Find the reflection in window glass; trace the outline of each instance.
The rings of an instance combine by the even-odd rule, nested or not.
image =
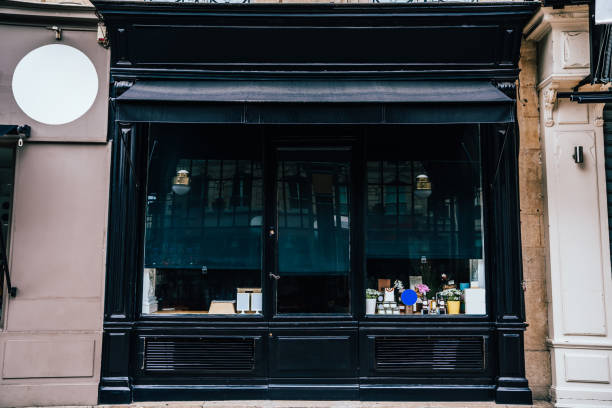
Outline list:
[[[15,152],[13,147],[0,147],[0,222],[2,238],[0,241],[4,243],[4,248],[0,248],[0,251],[4,251],[4,255],[8,258],[10,238],[10,225],[13,197],[14,167],[14,154]],[[4,287],[5,278],[3,273],[0,269],[0,324],[2,323],[4,299],[5,292]]]
[[[482,218],[482,195],[479,138],[477,128],[450,128],[445,131],[431,132],[426,141],[413,141],[410,149],[383,150],[382,146],[394,143],[383,137],[369,143],[367,167],[366,314],[402,315],[425,314],[486,314]]]
[[[149,145],[154,147],[148,174],[142,310],[144,314],[183,313],[237,314],[260,313],[262,309],[261,286],[261,243],[263,208],[262,164],[258,152],[257,139],[208,138],[204,144],[200,138],[160,134],[151,138]]]
[[[338,162],[298,161],[280,161],[277,170],[278,251],[278,273],[280,278],[277,282],[277,313],[349,313],[349,307],[349,195],[349,164]]]

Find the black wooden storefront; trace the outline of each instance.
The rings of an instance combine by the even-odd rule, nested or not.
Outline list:
[[[399,400],[495,400],[500,403],[529,403],[532,397],[524,373],[523,333],[525,329],[523,306],[517,172],[518,138],[513,118],[518,59],[522,27],[537,9],[534,4],[297,5],[212,5],[94,1],[108,28],[111,50],[111,99],[109,139],[113,140],[106,293],[100,402],[261,398]],[[292,141],[293,145],[307,143],[307,134],[341,134],[346,136],[312,143],[350,148],[355,164],[364,159],[362,138],[382,127],[458,123],[478,125],[482,139],[487,270],[488,316],[384,318],[365,317],[362,299],[363,227],[353,221],[351,314],[346,316],[274,316],[270,299],[274,289],[268,273],[274,269],[272,244],[265,244],[262,283],[265,301],[263,316],[246,319],[217,316],[145,316],[140,313],[142,258],[147,157],[146,134],[158,124],[205,123],[243,125],[264,138],[268,155],[280,141],[274,135],[284,128],[313,130]],[[450,349],[457,353],[443,356],[432,351],[429,363],[415,370],[405,370],[401,362],[414,350]],[[212,362],[203,369],[182,369],[178,358]],[[390,92],[373,96],[367,91],[372,82]],[[224,91],[243,88],[252,81],[255,85],[232,97]],[[507,101],[487,91],[495,87],[509,97]],[[354,220],[363,219],[363,208],[353,208]],[[356,173],[354,191],[357,196],[363,189]],[[228,356],[241,363],[229,366],[220,356]],[[292,101],[296,86],[302,88],[301,99]],[[451,358],[450,368],[439,366],[441,358]],[[323,91],[303,96],[319,86]],[[274,196],[271,182],[266,195]],[[335,90],[326,95],[326,86]]]

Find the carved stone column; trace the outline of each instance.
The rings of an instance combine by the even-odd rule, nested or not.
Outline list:
[[[558,92],[572,91],[589,73],[588,6],[574,6],[559,10],[544,7],[526,28],[528,39],[538,42],[538,84],[540,104],[540,117],[545,177],[548,253],[549,338],[548,343],[551,351],[552,375],[551,395],[556,407],[612,406],[611,370],[612,350],[612,288],[606,200],[606,187],[602,119],[603,106],[580,104],[557,98]],[[576,163],[572,157],[575,146],[583,146],[584,163]]]

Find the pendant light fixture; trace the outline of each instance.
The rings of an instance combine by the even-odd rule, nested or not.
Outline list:
[[[429,177],[425,174],[420,174],[416,176],[416,181],[415,196],[422,198],[428,198],[432,194],[431,183]]]
[[[172,191],[176,194],[181,196],[186,194],[191,190],[190,181],[190,175],[189,171],[185,170],[178,170],[176,176],[173,178]]]

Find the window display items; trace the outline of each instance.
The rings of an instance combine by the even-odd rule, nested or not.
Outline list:
[[[416,292],[412,290],[408,289],[403,292],[401,296],[401,300],[404,305],[409,306],[413,306],[417,301],[418,296]]]
[[[445,299],[447,307],[448,313],[449,315],[456,314],[460,314],[460,306],[462,293],[461,290],[450,288],[452,289],[447,289],[441,292],[441,296]]]
[[[416,291],[416,286],[423,283],[423,279],[422,276],[418,275],[420,276],[409,276],[409,289]]]
[[[398,303],[400,303],[401,294],[405,291],[405,289],[402,281],[400,280],[395,280],[394,282],[394,286],[396,298],[395,301]]]
[[[378,282],[378,290],[379,292],[383,292],[385,288],[387,288],[391,287],[391,280],[389,279],[378,279],[377,284]]]
[[[377,290],[368,288],[367,290],[366,288],[366,314],[374,314],[376,313],[376,309],[377,299],[379,297],[379,293]]]
[[[250,310],[250,293],[246,293],[239,288],[237,292],[237,296],[236,307],[237,312],[243,314]]]
[[[225,301],[213,300],[210,305],[209,314],[236,314],[235,301]]]
[[[466,289],[464,292],[465,296],[465,314],[471,314],[482,315],[486,314],[486,290],[483,288],[474,287]]]
[[[416,291],[419,296],[423,299],[426,299],[427,294],[430,290],[429,286],[421,283],[421,284],[416,285]]]
[[[261,289],[258,289],[252,293],[251,294],[251,304],[250,311],[254,313],[261,313],[262,311],[262,296]]]
[[[236,309],[238,313],[244,314],[248,312],[251,313],[259,313],[261,310],[261,288],[237,288],[237,294]]]
[[[395,302],[395,289],[391,287],[392,288],[384,288],[384,302]]]

